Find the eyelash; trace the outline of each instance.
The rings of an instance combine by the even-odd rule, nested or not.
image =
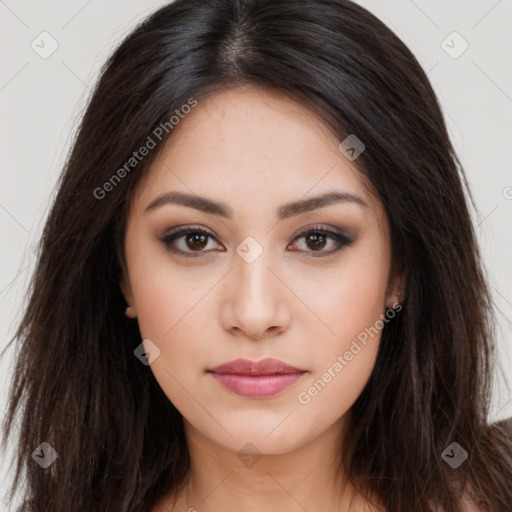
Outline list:
[[[345,247],[350,245],[354,242],[343,234],[320,227],[314,226],[303,231],[294,238],[293,242],[310,234],[320,234],[332,239],[338,243],[339,247],[330,251],[303,251],[312,254],[313,257],[321,257],[333,254]],[[173,248],[171,244],[177,239],[189,234],[202,234],[210,238],[216,239],[211,233],[201,228],[184,227],[168,234],[162,238],[160,240],[168,251],[187,257],[201,257],[201,252],[207,252],[203,250],[193,251],[184,251]],[[313,255],[320,252],[319,256]]]

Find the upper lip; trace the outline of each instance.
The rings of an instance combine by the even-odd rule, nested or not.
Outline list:
[[[215,367],[209,370],[210,372],[217,373],[247,374],[248,375],[264,375],[286,373],[300,373],[305,372],[305,370],[289,365],[279,360],[271,358],[267,358],[257,362],[244,359],[239,359],[233,360]]]

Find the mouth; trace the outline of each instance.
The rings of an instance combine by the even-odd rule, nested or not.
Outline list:
[[[264,398],[274,396],[288,388],[308,372],[306,370],[289,365],[276,359],[267,359],[257,362],[242,359],[238,359],[212,368],[208,371],[216,381],[226,389],[240,396],[251,398]]]

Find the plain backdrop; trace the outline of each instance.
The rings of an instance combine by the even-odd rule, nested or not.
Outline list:
[[[0,0],[0,48],[2,59],[0,83],[1,129],[0,234],[1,238],[0,271],[0,349],[9,341],[20,315],[25,291],[34,265],[33,246],[37,243],[59,174],[75,130],[101,66],[114,47],[139,20],[167,2],[151,0],[50,0],[43,2],[32,0]],[[512,416],[512,395],[503,383],[512,383],[511,347],[512,286],[512,164],[511,139],[512,115],[512,0],[387,0],[358,0],[360,4],[375,14],[391,28],[414,53],[425,70],[441,102],[452,140],[464,166],[477,206],[473,214],[491,286],[498,306],[499,358],[504,366],[505,379],[497,375],[492,415],[494,420]],[[13,357],[12,350],[0,363],[0,420],[4,413]],[[0,461],[0,490],[3,495],[11,465],[10,458]],[[44,54],[56,48],[50,56]]]

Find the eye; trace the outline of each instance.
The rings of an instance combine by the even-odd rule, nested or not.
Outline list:
[[[215,238],[211,233],[201,228],[184,227],[170,233],[160,239],[167,249],[172,252],[187,257],[195,257],[209,251],[204,250],[208,245],[208,241]],[[305,239],[307,249],[300,252],[305,252],[320,253],[321,256],[332,254],[353,243],[353,240],[349,238],[341,232],[335,231],[320,227],[315,226],[305,230],[301,233],[293,240],[292,244],[301,239]],[[322,250],[329,245],[329,239],[335,246],[333,249],[326,251]],[[181,248],[176,242],[181,241]]]
[[[170,233],[161,239],[167,250],[188,257],[197,255],[193,252],[206,252],[202,250],[208,245],[208,239],[210,238],[214,239],[213,235],[204,229],[199,228],[185,227]],[[181,248],[175,248],[175,241],[180,239],[184,239]],[[190,248],[190,252],[186,250]]]
[[[305,252],[309,252],[320,253],[320,256],[330,255],[338,251],[344,247],[352,244],[353,240],[349,238],[341,232],[335,231],[320,227],[316,226],[302,231],[294,240],[294,242],[304,238],[306,247],[312,249],[311,251],[306,249]],[[331,240],[331,247],[334,241],[334,248],[330,250],[324,251],[324,248],[329,245],[328,240]]]

